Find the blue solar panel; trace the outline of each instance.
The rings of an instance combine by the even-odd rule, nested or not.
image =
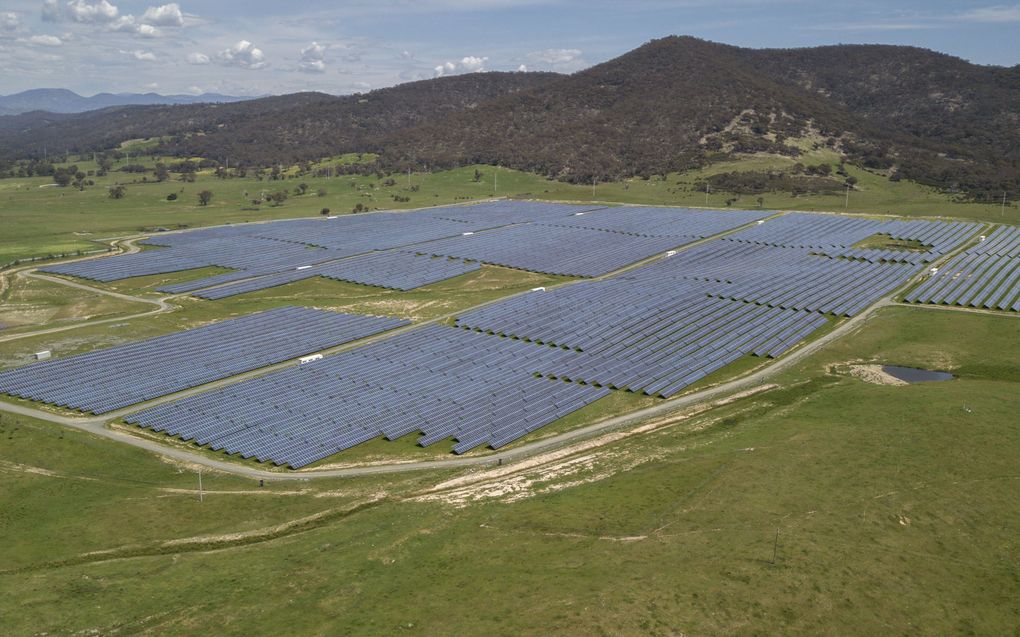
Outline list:
[[[355,340],[406,324],[399,319],[337,313],[300,307],[284,307],[215,323],[173,334],[75,356],[38,363],[0,373],[0,392],[78,410],[100,414]]]

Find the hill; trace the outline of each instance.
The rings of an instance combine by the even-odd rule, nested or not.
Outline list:
[[[654,40],[620,57],[569,76],[545,73],[484,73],[427,80],[342,98],[310,92],[222,105],[125,107],[63,118],[35,113],[0,119],[0,156],[40,156],[46,148],[69,146],[72,151],[99,150],[129,138],[166,136],[158,152],[252,165],[310,160],[343,152],[374,152],[385,168],[399,169],[411,164],[443,168],[476,163],[499,164],[577,183],[667,173],[755,152],[794,156],[814,147],[829,147],[849,161],[898,179],[903,177],[978,201],[998,200],[1006,190],[1015,198],[1020,192],[1020,68],[985,67],[925,49],[876,45],[832,46],[804,49],[755,50],[675,36]]]
[[[41,157],[45,148],[69,148],[73,153],[108,149],[130,138],[169,137],[159,151],[182,156],[200,156],[250,165],[265,165],[315,159],[340,152],[357,152],[376,145],[384,135],[471,108],[501,95],[532,88],[561,76],[550,73],[501,73],[493,72],[439,78],[348,96],[336,96],[311,92],[269,97],[231,104],[118,107],[69,116],[35,112],[11,117],[0,117],[0,155]]]
[[[197,95],[162,95],[151,92],[142,94],[136,93],[101,93],[87,97],[78,94],[67,89],[45,88],[34,89],[0,97],[0,115],[14,115],[34,111],[44,111],[54,113],[77,113],[116,106],[166,104],[226,103],[246,100],[251,98],[209,93]]]

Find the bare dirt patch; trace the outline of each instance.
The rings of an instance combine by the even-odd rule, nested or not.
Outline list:
[[[850,366],[850,374],[860,379],[873,384],[898,386],[907,385],[908,383],[891,375],[884,371],[880,365],[871,364],[867,365],[854,365]]]

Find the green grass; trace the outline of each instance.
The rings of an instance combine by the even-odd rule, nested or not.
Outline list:
[[[977,221],[1020,223],[1020,206],[1007,206],[1004,214],[997,205],[952,202],[951,198],[932,189],[908,181],[892,182],[887,177],[848,165],[847,172],[859,180],[847,201],[843,195],[810,195],[794,196],[788,193],[767,193],[762,196],[764,209],[845,212],[856,214],[905,216],[910,217],[955,217]],[[694,183],[701,178],[722,172],[790,168],[797,161],[812,163],[802,158],[795,159],[775,156],[755,157],[715,164],[703,169],[646,180],[638,179],[598,184],[594,196],[590,185],[584,187],[548,181],[542,190],[528,193],[536,198],[700,207],[727,208],[726,201],[732,199],[731,208],[758,208],[757,195],[738,195],[723,192],[707,194],[693,190]]]
[[[1003,317],[888,308],[874,316],[862,330],[823,349],[784,375],[784,388],[741,400],[684,422],[588,452],[589,459],[560,476],[525,473],[515,500],[484,499],[461,506],[403,499],[443,477],[432,474],[267,487],[308,492],[289,496],[211,495],[204,501],[165,489],[195,487],[195,474],[136,451],[47,425],[4,416],[0,450],[6,488],[1,490],[0,603],[6,634],[136,633],[151,634],[415,634],[847,634],[950,634],[1014,634],[1020,621],[1014,601],[1020,593],[1020,555],[1014,539],[1020,512],[1015,496],[1020,372],[1016,321]],[[826,372],[830,364],[853,359],[952,368],[958,381],[902,387],[881,386]],[[380,492],[388,499],[350,514],[334,513],[265,541],[169,548],[166,539],[267,528],[323,511],[344,508]],[[257,491],[251,481],[206,475],[207,490]],[[83,554],[112,549],[111,559]]]
[[[895,239],[887,234],[877,234],[866,238],[854,244],[852,248],[865,249],[888,250],[910,251],[914,252],[927,250],[928,246],[917,240],[911,239]]]
[[[44,280],[14,276],[9,278],[10,284],[0,297],[0,324],[8,326],[3,335],[32,328],[50,327],[82,320],[138,313],[150,310],[153,306],[145,303],[128,301]]]

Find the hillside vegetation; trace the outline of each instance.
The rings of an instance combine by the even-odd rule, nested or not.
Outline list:
[[[944,54],[910,47],[864,45],[778,50],[744,49],[681,36],[653,41],[618,58],[569,76],[546,73],[483,73],[421,81],[342,98],[308,92],[232,104],[116,108],[76,115],[36,113],[0,118],[0,154],[8,159],[42,156],[56,148],[86,153],[110,148],[127,139],[162,137],[157,152],[245,166],[284,164],[348,152],[378,152],[381,169],[444,168],[476,163],[506,166],[572,182],[587,183],[680,171],[755,151],[794,156],[813,147],[828,147],[853,163],[974,200],[987,201],[1020,195],[1020,69],[978,66]]]

